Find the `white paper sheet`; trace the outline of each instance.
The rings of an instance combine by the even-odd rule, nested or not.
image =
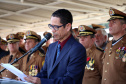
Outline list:
[[[24,73],[12,65],[11,64],[7,64],[1,63],[1,67],[2,66],[7,69],[14,74],[20,78],[21,78],[21,80],[26,82],[24,79],[24,77],[27,77]]]

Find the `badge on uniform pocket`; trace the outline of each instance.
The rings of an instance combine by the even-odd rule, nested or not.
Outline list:
[[[29,68],[29,75],[32,76],[36,76],[38,72],[38,66],[36,65],[30,65]]]
[[[95,60],[93,58],[87,57],[87,62],[85,68],[86,69],[90,70],[94,70],[94,64]]]

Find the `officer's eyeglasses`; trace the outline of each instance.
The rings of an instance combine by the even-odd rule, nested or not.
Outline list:
[[[48,27],[51,29],[53,29],[57,31],[57,29],[58,31],[60,27],[64,26],[65,25],[57,26],[59,25],[54,25],[54,26],[50,24],[48,24]]]

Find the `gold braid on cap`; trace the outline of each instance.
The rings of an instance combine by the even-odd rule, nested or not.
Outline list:
[[[125,17],[117,16],[110,16],[113,18],[123,18]]]
[[[39,39],[37,37],[31,36],[27,36],[26,39],[30,38],[33,39]]]
[[[90,35],[88,34],[93,34],[93,32],[79,32],[79,34],[87,34]]]

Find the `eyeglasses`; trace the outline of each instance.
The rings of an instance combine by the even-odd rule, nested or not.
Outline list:
[[[53,29],[57,31],[57,29],[58,31],[60,27],[64,26],[65,25],[57,26],[59,25],[54,25],[54,26],[50,24],[48,24],[48,27],[51,29]]]

